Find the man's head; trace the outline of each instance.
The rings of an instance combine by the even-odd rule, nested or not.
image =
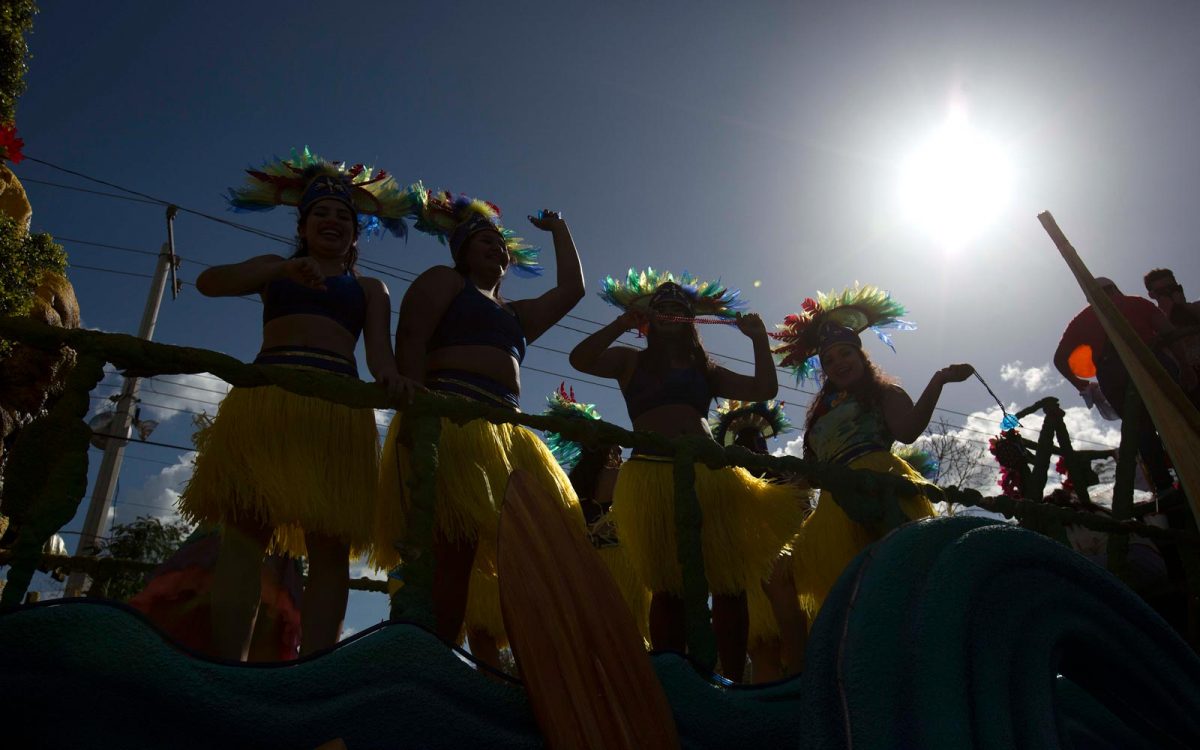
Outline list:
[[[1115,283],[1110,278],[1101,276],[1102,277],[1095,277],[1095,281],[1102,291],[1106,292],[1111,296],[1121,295],[1120,290]]]
[[[1184,295],[1182,286],[1176,280],[1172,270],[1166,269],[1153,269],[1144,276],[1144,282],[1148,294],[1164,311],[1170,308],[1172,304],[1186,301]]]

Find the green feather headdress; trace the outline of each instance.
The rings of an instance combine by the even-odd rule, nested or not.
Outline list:
[[[820,369],[818,354],[821,345],[820,332],[829,322],[858,334],[869,329],[894,352],[895,347],[887,330],[915,330],[916,324],[900,318],[907,312],[887,291],[872,285],[862,286],[856,285],[838,292],[818,293],[816,300],[808,298],[803,301],[800,312],[787,316],[771,336],[782,343],[772,349],[781,366],[792,368],[798,382],[813,377]]]
[[[470,235],[483,229],[492,229],[501,235],[511,258],[510,266],[515,273],[526,277],[540,276],[544,270],[538,263],[538,249],[527,244],[511,230],[500,225],[501,210],[494,203],[463,195],[455,195],[448,191],[429,192],[429,194],[414,228],[437,237],[440,242],[449,246],[457,262],[457,251]]]
[[[242,186],[229,189],[226,198],[233,211],[266,211],[282,205],[300,207],[312,202],[308,194],[310,186],[319,178],[332,177],[341,185],[340,189],[322,193],[320,197],[337,197],[353,207],[359,218],[362,230],[371,234],[384,228],[397,236],[405,236],[407,228],[403,219],[421,214],[428,193],[420,182],[402,188],[386,171],[361,164],[326,161],[305,147],[300,151],[293,149],[289,159],[273,158],[257,169],[246,169],[248,178]]]
[[[792,429],[792,425],[783,409],[784,402],[769,401],[747,402],[735,400],[726,400],[719,404],[713,412],[714,423],[712,429],[714,440],[725,446],[732,445],[738,433],[749,427],[757,428],[764,438],[772,438]]]
[[[648,309],[651,298],[659,287],[669,282],[677,284],[691,301],[693,313],[697,316],[711,316],[727,319],[735,318],[739,309],[745,306],[745,302],[739,298],[740,292],[735,289],[729,289],[720,283],[719,279],[712,281],[703,281],[685,272],[677,277],[669,272],[661,272],[648,267],[643,272],[631,267],[623,280],[608,276],[603,279],[600,297],[610,304],[625,310],[632,308]]]
[[[594,404],[576,402],[572,387],[569,391],[563,382],[557,391],[553,391],[547,398],[547,407],[541,415],[576,419],[599,420],[602,419]],[[555,432],[545,432],[544,436],[548,447],[564,471],[570,472],[578,462],[582,451],[581,445],[576,441],[570,440]]]
[[[919,448],[914,445],[906,445],[902,444],[896,446],[892,449],[893,454],[905,461],[924,478],[932,482],[938,478],[940,467],[940,463],[929,451]]]

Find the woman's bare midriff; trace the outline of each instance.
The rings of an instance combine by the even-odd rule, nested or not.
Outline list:
[[[353,360],[357,338],[335,321],[324,316],[308,314],[292,314],[269,320],[263,327],[263,349],[290,346],[319,348]]]
[[[520,376],[519,363],[509,352],[495,347],[482,345],[459,345],[437,349],[426,354],[426,373],[438,370],[463,370],[483,376],[513,390],[514,393],[520,393]]]
[[[633,422],[634,430],[655,432],[667,437],[673,437],[687,435],[710,436],[711,432],[706,418],[699,416],[693,407],[681,404],[667,404],[650,409],[637,417]]]

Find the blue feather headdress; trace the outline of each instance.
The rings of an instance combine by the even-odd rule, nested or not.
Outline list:
[[[725,446],[732,445],[738,433],[748,428],[756,428],[764,438],[769,439],[791,430],[792,425],[783,409],[784,402],[767,401],[749,402],[734,400],[725,400],[713,412],[712,434],[716,441]]]
[[[655,294],[663,285],[672,284],[677,288],[679,301],[688,304],[693,315],[731,319],[736,318],[738,311],[745,306],[738,290],[725,287],[719,280],[703,281],[685,272],[677,277],[669,272],[661,272],[648,267],[643,272],[631,267],[623,280],[608,276],[603,279],[600,297],[610,304],[625,310],[632,308],[648,309]]]
[[[359,164],[348,166],[344,163],[327,161],[306,148],[300,151],[293,150],[290,159],[273,158],[257,169],[246,169],[248,177],[244,185],[229,189],[226,198],[230,209],[238,212],[270,210],[278,206],[295,206],[303,212],[316,201],[326,199],[339,200],[353,210],[358,218],[361,232],[374,235],[385,229],[396,236],[405,237],[407,230],[405,218],[420,216],[428,192],[420,182],[402,188],[386,171]]]
[[[547,408],[542,412],[542,416],[555,416],[576,419],[598,420],[602,419],[594,404],[581,403],[576,400],[572,387],[569,391],[563,382],[557,391],[553,391],[547,398]],[[557,432],[546,432],[544,435],[547,446],[565,472],[569,473],[579,461],[582,451],[581,443],[565,438]]]

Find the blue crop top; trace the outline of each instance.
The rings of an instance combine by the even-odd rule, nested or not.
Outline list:
[[[669,368],[661,379],[657,378],[641,365],[643,357],[639,354],[633,375],[622,389],[630,419],[635,420],[644,413],[656,407],[666,405],[690,405],[702,418],[708,414],[713,395],[705,373],[702,369],[691,367]]]
[[[329,276],[324,279],[326,290],[322,291],[305,286],[286,278],[271,280],[266,286],[264,291],[263,324],[279,317],[295,314],[308,314],[326,317],[338,323],[356,338],[362,333],[366,312],[366,295],[357,278],[349,272],[339,276]]]
[[[526,338],[518,314],[497,304],[483,293],[473,284],[468,282],[453,300],[442,317],[427,344],[427,351],[462,345],[484,345],[507,351],[520,362],[524,360],[526,349]]]

